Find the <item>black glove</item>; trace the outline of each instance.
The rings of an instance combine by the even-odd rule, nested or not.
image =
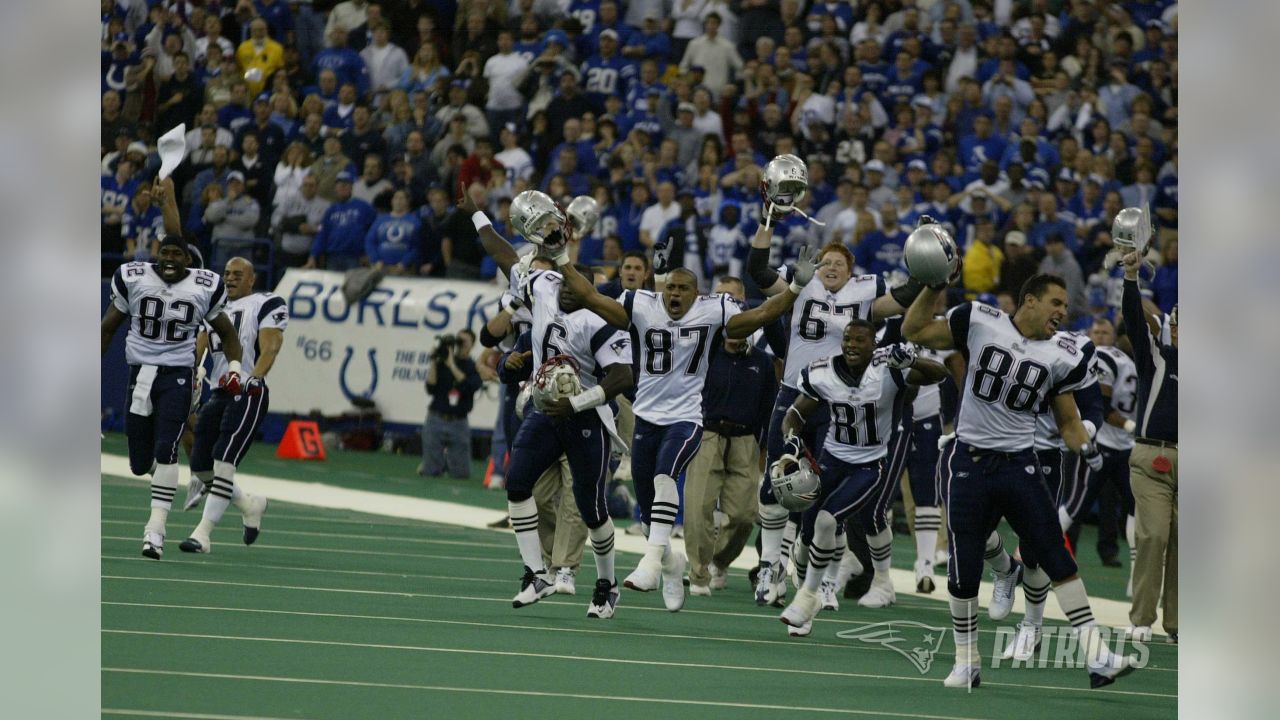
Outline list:
[[[669,264],[669,256],[670,250],[665,238],[653,245],[653,271],[655,275],[662,275],[668,273],[670,269]]]

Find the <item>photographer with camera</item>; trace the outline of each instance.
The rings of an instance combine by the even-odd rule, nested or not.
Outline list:
[[[470,355],[475,339],[470,330],[463,330],[457,336],[445,334],[437,337],[426,379],[426,390],[431,399],[422,432],[423,460],[418,474],[428,477],[440,477],[448,468],[451,478],[470,479],[470,451],[471,443],[468,416],[473,407],[475,393],[481,388],[482,380]]]

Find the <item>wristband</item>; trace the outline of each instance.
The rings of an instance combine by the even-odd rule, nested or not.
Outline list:
[[[1124,431],[1132,435],[1136,429],[1136,423],[1130,419],[1126,419],[1123,426]]]
[[[800,284],[794,279],[789,283],[789,288],[792,293],[799,296],[803,290],[805,286]]]
[[[584,410],[594,408],[605,403],[606,399],[606,394],[602,386],[598,385],[570,398],[570,402],[576,413]]]
[[[241,362],[238,360],[231,360],[228,364],[228,372],[233,373],[238,375],[241,374]]]
[[[655,283],[661,283],[665,284],[668,278],[669,273],[664,273],[660,274],[655,274],[654,279]]]
[[[478,211],[472,214],[471,220],[477,232],[481,231],[483,228],[491,226],[491,221],[483,211]]]
[[[1096,437],[1097,429],[1093,422],[1089,420],[1082,420],[1082,424],[1084,427],[1090,439]]]

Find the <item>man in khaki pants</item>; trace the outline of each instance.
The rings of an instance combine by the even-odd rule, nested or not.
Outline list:
[[[555,591],[560,594],[576,594],[575,579],[584,551],[588,531],[575,502],[572,487],[573,480],[566,456],[562,456],[559,462],[547,469],[534,485],[533,494],[538,510],[539,522],[538,531],[546,567],[555,569]]]
[[[1124,256],[1125,277],[1123,289],[1122,311],[1138,371],[1138,404],[1133,428],[1135,445],[1130,457],[1131,484],[1136,506],[1136,538],[1137,554],[1133,570],[1133,601],[1130,613],[1131,627],[1129,631],[1136,640],[1149,640],[1158,602],[1163,595],[1163,627],[1172,643],[1177,641],[1178,623],[1178,312],[1176,305],[1170,317],[1170,344],[1161,344],[1159,335],[1152,332],[1143,309],[1137,279],[1142,256],[1135,252]]]
[[[742,551],[752,532],[757,511],[761,442],[778,389],[772,361],[766,353],[752,348],[747,340],[727,340],[713,350],[704,391],[704,429],[701,446],[688,468],[684,489],[684,524],[686,549],[689,560],[690,596],[708,596],[713,589],[725,588],[728,566]],[[739,279],[725,276],[715,290],[741,299],[745,292]],[[717,503],[726,520],[718,530],[714,518]]]

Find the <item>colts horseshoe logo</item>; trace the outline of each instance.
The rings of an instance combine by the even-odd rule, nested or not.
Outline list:
[[[355,353],[353,346],[348,345],[340,369],[340,389],[349,400],[357,398],[371,398],[378,384],[378,367],[376,361],[376,348],[369,348],[368,353],[368,359],[371,370],[371,379],[367,390],[362,393],[353,393],[347,382],[348,367]]]

